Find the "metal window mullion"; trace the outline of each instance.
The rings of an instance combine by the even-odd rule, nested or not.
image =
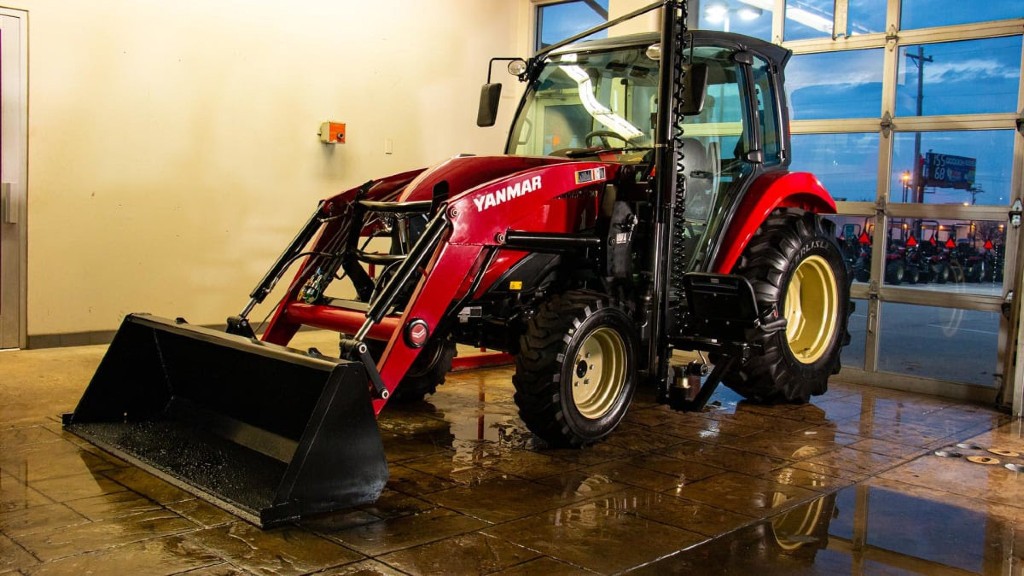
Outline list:
[[[887,34],[896,34],[900,27],[901,7],[901,0],[888,0],[886,7],[886,18],[885,29]]]
[[[869,282],[869,292],[865,358],[865,372],[877,372],[883,295],[880,288],[883,283],[886,251],[886,242],[889,216],[885,213],[890,193],[893,145],[893,132],[876,124],[875,128],[879,133],[879,140],[876,201],[875,206],[875,226],[872,250],[871,276]],[[891,111],[895,109],[897,64],[895,45],[895,39],[888,40],[883,59],[883,81],[879,119],[891,115]]]
[[[1014,229],[1008,224],[1006,228],[1006,252],[1004,256],[1004,266],[1011,263],[1012,267],[1008,270],[1004,269],[1004,290],[1012,290],[1015,296],[1011,308],[1010,320],[1006,325],[1007,351],[1003,360],[1004,376],[1004,390],[1011,390],[1012,414],[1016,417],[1020,417],[1024,411],[1024,370],[1015,359],[1024,357],[1024,322],[1021,317],[1024,306],[1021,301],[1024,288],[1024,268],[1020,259],[1024,254],[1024,236],[1019,229]],[[1011,181],[1011,199],[1024,199],[1024,136],[1019,129],[1014,137],[1013,163]],[[1021,65],[1018,94],[1018,112],[1024,116],[1024,46],[1022,46]]]
[[[794,51],[795,54],[831,52],[884,47],[886,42],[886,33],[872,33],[833,40],[826,38],[789,41],[784,42],[783,46]]]
[[[772,15],[772,42],[781,45],[783,42],[784,35],[786,0],[774,0],[774,7]]]
[[[889,303],[907,304],[932,307],[990,312],[1000,312],[1003,299],[998,296],[988,296],[981,294],[945,292],[896,287],[889,285],[884,285],[879,288],[880,300]]]
[[[964,206],[960,204],[927,204],[905,203],[892,203],[887,206],[886,212],[893,218],[912,218],[958,220],[1005,221],[1007,216],[1007,207],[1003,205],[993,206]]]
[[[1019,35],[1024,27],[1024,19],[1014,19],[990,22],[966,24],[949,26],[908,30],[900,30],[898,34],[898,41],[901,46],[945,42],[983,39]]]
[[[991,113],[989,114],[975,114],[916,116],[903,116],[894,118],[894,131],[901,132],[921,132],[938,131],[999,130],[1015,129],[1018,116],[1013,113]]]
[[[797,120],[791,121],[791,134],[827,134],[850,133],[870,133],[879,131],[879,118],[854,119],[805,120]]]
[[[856,201],[837,201],[837,214],[844,216],[870,216],[874,214],[875,206],[874,202]]]
[[[834,0],[834,15],[832,39],[847,38],[848,22],[848,0]]]

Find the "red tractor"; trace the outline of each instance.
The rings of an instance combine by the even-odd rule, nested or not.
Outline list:
[[[515,401],[528,428],[552,446],[581,446],[611,434],[626,413],[637,385],[650,382],[675,408],[700,409],[719,380],[753,402],[803,402],[826,391],[828,377],[840,369],[840,349],[848,342],[849,278],[832,222],[819,215],[835,212],[835,203],[814,175],[787,170],[792,154],[782,76],[789,50],[736,34],[685,30],[684,2],[665,0],[546,49],[528,60],[502,59],[526,86],[503,156],[458,156],[433,167],[376,179],[323,201],[255,290],[249,303],[223,333],[144,315],[128,316],[76,412],[65,417],[66,428],[262,525],[376,499],[388,475],[374,418],[390,400],[423,398],[443,382],[458,343],[504,351],[515,357]],[[340,332],[340,359],[284,348],[303,325]],[[247,318],[294,262],[301,265],[259,340]],[[662,7],[662,31],[576,43],[587,35]],[[708,351],[715,367],[700,386],[704,365],[672,366],[673,349]],[[501,84],[486,84],[477,123],[493,125]]]

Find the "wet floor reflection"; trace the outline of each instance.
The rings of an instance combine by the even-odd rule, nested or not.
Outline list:
[[[932,498],[916,496],[887,487],[859,484],[796,507],[785,513],[721,536],[636,570],[640,574],[758,574],[762,576],[805,574],[1019,574],[1024,559],[1018,545],[1017,522],[1010,518]]]
[[[378,502],[262,532],[233,516],[64,432],[55,414],[72,409],[82,390],[37,387],[37,374],[46,373],[55,357],[28,352],[0,355],[0,560],[0,572],[35,576],[91,573],[286,574],[615,574],[633,570],[655,574],[1020,574],[1015,527],[1024,524],[1024,427],[991,409],[934,398],[832,382],[829,393],[805,405],[762,406],[745,402],[722,386],[705,412],[679,413],[655,402],[654,390],[640,388],[621,426],[603,441],[581,450],[551,449],[532,436],[518,417],[509,368],[453,373],[435,395],[413,405],[389,405],[378,421],[391,475]],[[43,419],[5,411],[27,389],[39,398]],[[83,389],[102,353],[98,349],[76,380]],[[941,451],[958,451],[959,457],[939,457]]]

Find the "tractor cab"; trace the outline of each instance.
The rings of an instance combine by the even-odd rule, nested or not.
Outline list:
[[[688,238],[689,270],[708,270],[710,242],[731,215],[748,178],[788,165],[788,135],[781,129],[787,117],[776,71],[781,69],[790,52],[778,47],[721,32],[690,32],[684,61],[679,64],[688,81],[680,109],[684,135],[679,145],[681,171],[686,181],[685,233]],[[638,169],[627,171],[636,181],[619,183],[623,195],[634,198],[648,190],[647,181],[653,174],[655,132],[662,104],[659,100],[662,53],[657,34],[635,34],[571,45],[536,57],[519,77],[529,83],[506,143],[506,154],[521,156],[552,156],[575,160],[592,160],[634,166]]]

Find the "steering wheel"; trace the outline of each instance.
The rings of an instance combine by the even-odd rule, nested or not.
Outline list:
[[[601,138],[601,147],[606,148],[612,148],[608,141],[608,138],[612,138],[623,141],[623,145],[628,145],[628,140],[615,132],[608,130],[595,130],[586,134],[584,140],[587,147],[594,147],[592,140],[596,138]]]

